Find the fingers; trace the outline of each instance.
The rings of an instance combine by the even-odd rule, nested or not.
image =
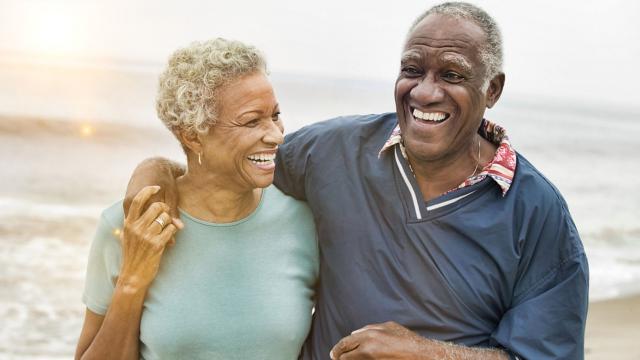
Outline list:
[[[387,333],[398,325],[393,322],[385,322],[387,323],[371,324],[367,325],[359,329],[353,331],[350,335],[345,337],[338,342],[330,352],[331,359],[336,360],[343,360],[359,358],[362,356],[369,354],[372,349],[371,345],[378,341],[380,336]]]
[[[184,224],[180,219],[174,218],[172,220],[173,225],[177,227],[178,230],[182,230],[183,229],[185,225]],[[173,236],[166,245],[170,247],[173,246],[174,246],[176,241],[175,236]]]
[[[184,228],[184,224],[179,218],[173,217],[172,216],[172,221],[175,226],[179,229],[183,229]],[[171,212],[170,213],[171,215]]]
[[[152,233],[157,234],[161,233],[162,231],[167,225],[172,223],[172,219],[170,215],[166,212],[162,212],[153,220],[149,226],[150,230],[151,228]]]
[[[353,335],[369,330],[384,330],[383,328],[378,326],[372,325],[368,325],[364,327],[356,330],[351,333],[351,335]]]
[[[348,352],[355,350],[359,345],[355,340],[353,336],[347,336],[339,341],[332,349],[330,352],[330,359],[335,360],[340,359],[340,356]]]
[[[167,216],[161,219],[164,221],[164,226],[172,222],[172,218],[168,213],[169,209],[167,205],[161,202],[155,202],[150,205],[145,212],[141,215],[137,221],[142,227],[151,227],[153,224],[155,219],[159,218],[164,212]]]
[[[167,245],[167,244],[173,237],[178,230],[178,229],[175,225],[171,224],[168,224],[156,238],[159,244],[163,246]]]
[[[160,186],[148,186],[139,191],[133,199],[129,208],[129,213],[127,219],[131,221],[137,220],[141,215],[146,204],[151,196],[155,194],[160,190]]]

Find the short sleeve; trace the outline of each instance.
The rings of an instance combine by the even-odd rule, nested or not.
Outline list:
[[[90,249],[84,290],[82,300],[89,310],[97,314],[102,315],[106,313],[111,301],[119,272],[121,261],[121,248],[118,235],[122,225],[123,214],[117,214],[122,212],[121,206],[117,204],[104,211],[99,221],[95,235]]]
[[[531,258],[520,283],[516,287],[512,306],[503,316],[492,336],[493,344],[504,348],[511,352],[514,358],[525,359],[584,359],[584,335],[588,303],[588,289],[589,275],[587,259],[574,224],[567,212],[563,212],[559,217],[545,221],[549,228],[541,232],[541,236],[546,237],[535,244],[537,255]],[[550,263],[548,259],[558,259]],[[543,272],[538,264],[542,264]]]

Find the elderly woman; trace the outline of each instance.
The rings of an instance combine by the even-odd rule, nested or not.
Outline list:
[[[84,358],[296,359],[310,327],[313,291],[318,271],[318,253],[312,216],[305,204],[285,195],[272,185],[275,153],[284,136],[278,103],[266,75],[265,61],[256,49],[238,42],[216,39],[180,49],[171,56],[168,67],[161,77],[157,102],[158,116],[180,141],[187,157],[187,171],[177,180],[180,213],[184,224],[170,216],[168,205],[158,202],[147,204],[159,187],[146,187],[135,197],[126,218],[120,201],[104,211],[90,252],[86,284],[83,300],[88,307],[75,358]],[[170,244],[175,233],[175,245]]]

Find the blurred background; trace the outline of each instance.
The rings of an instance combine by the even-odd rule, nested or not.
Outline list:
[[[88,250],[99,211],[122,197],[129,175],[137,163],[149,156],[163,156],[183,161],[180,147],[154,114],[156,80],[170,52],[195,40],[224,37],[251,43],[265,51],[288,133],[310,123],[341,115],[394,111],[393,90],[400,52],[408,27],[417,16],[436,2],[411,0],[395,1],[242,1],[154,0],[124,1],[0,0],[0,243],[0,359],[55,359],[72,357],[84,311],[81,299]],[[586,355],[588,359],[640,359],[640,232],[640,160],[640,70],[640,21],[640,2],[623,1],[486,1],[474,1],[496,18],[504,35],[506,86],[501,101],[485,116],[506,127],[514,146],[530,160],[559,188],[568,202],[588,254],[591,272],[590,314],[587,332]]]

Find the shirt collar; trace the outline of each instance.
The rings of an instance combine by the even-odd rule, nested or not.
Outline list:
[[[478,132],[482,137],[496,145],[497,149],[492,161],[483,168],[480,173],[469,178],[457,188],[460,188],[474,184],[482,180],[488,176],[496,182],[500,187],[502,191],[502,195],[505,196],[511,186],[516,167],[516,153],[511,144],[504,128],[488,120],[483,119]],[[396,126],[380,150],[378,156],[379,157],[385,152],[396,145],[400,146],[403,157],[408,160],[402,140],[402,135],[399,125]]]

